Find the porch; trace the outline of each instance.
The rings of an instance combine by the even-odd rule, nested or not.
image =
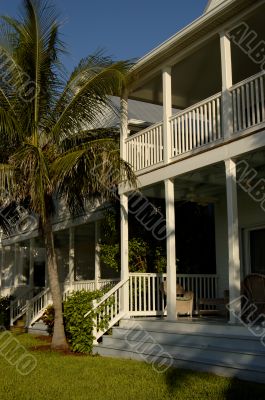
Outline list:
[[[262,71],[240,82],[228,89],[226,97],[220,92],[181,111],[176,112],[166,121],[162,121],[124,139],[125,149],[125,159],[130,163],[137,174],[142,174],[191,156],[211,149],[236,139],[242,136],[257,132],[265,127],[265,72]],[[165,131],[165,124],[169,124],[169,132]],[[227,113],[227,103],[229,112]]]

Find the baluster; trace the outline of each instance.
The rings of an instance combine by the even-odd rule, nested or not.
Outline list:
[[[241,131],[242,129],[242,123],[241,106],[241,91],[239,87],[236,91],[237,99],[237,107],[238,123],[238,130]]]
[[[208,117],[207,110],[207,106],[205,103],[204,108],[204,120],[205,130],[204,143],[202,144],[207,144],[209,139],[208,136]]]
[[[251,109],[252,113],[251,111],[252,119],[252,125],[255,125],[256,124],[255,111],[255,102],[254,89],[254,85],[253,80],[250,84],[251,100]]]
[[[261,101],[261,108],[262,122],[264,122],[265,118],[265,111],[264,94],[264,77],[262,77],[264,76],[260,77],[260,85]]]
[[[208,104],[208,110],[209,126],[209,142],[211,143],[213,141],[213,137],[212,122],[212,105],[210,101]]]
[[[151,288],[150,282],[151,278],[149,275],[147,279],[148,279],[148,311],[151,311],[151,293],[150,286]]]
[[[188,119],[188,115],[189,114],[185,113],[185,151],[186,153],[189,149],[189,130]]]
[[[155,311],[155,303],[156,305],[155,300],[155,276],[152,276],[152,298],[153,302],[152,307],[152,311]]]
[[[189,112],[189,119],[188,117],[189,121],[189,149],[190,151],[193,147],[192,134],[193,134],[192,129],[192,114],[193,113]]]
[[[194,109],[192,112],[192,121],[193,129],[192,127],[193,131],[193,148],[196,148],[197,147],[196,132],[196,114]]]
[[[242,105],[242,125],[243,129],[246,129],[246,103],[245,92],[245,88],[244,85],[241,89]]]
[[[256,100],[256,110],[257,118],[256,123],[260,123],[261,122],[260,115],[260,107],[259,90],[258,81],[256,78],[255,83]]]

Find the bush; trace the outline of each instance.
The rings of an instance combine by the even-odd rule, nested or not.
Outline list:
[[[8,296],[4,297],[0,297],[0,327],[4,327],[7,329],[9,328],[10,324],[10,305],[12,298],[11,296]]]
[[[94,318],[96,317],[95,312],[91,312],[85,319],[84,316],[88,311],[92,310],[93,305],[92,301],[100,299],[104,295],[102,291],[87,292],[83,290],[72,293],[63,304],[64,326],[67,339],[73,352],[77,352],[92,353],[93,339]],[[43,322],[48,326],[48,332],[52,335],[54,323],[54,309],[52,305],[47,307],[47,308],[42,318]],[[102,329],[108,326],[108,316],[102,321],[100,328]],[[99,308],[96,313],[100,313],[103,309]],[[111,305],[111,299],[107,304]],[[105,302],[103,306],[107,306]]]

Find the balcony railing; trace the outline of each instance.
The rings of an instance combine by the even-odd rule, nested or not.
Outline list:
[[[176,114],[169,119],[171,147],[169,162],[174,161],[180,156],[196,150],[202,149],[226,139],[228,134],[222,130],[222,116],[223,112],[222,95],[219,93]],[[247,129],[257,126],[265,121],[265,72],[261,72],[233,86],[230,90],[230,106],[232,109],[232,117],[231,122],[232,130],[232,134],[240,133]],[[165,159],[164,154],[165,150],[163,145],[164,141],[163,122],[160,122],[126,139],[126,159],[133,167],[136,172],[144,172],[159,166],[163,164]]]
[[[170,157],[174,157],[213,142],[221,138],[221,111],[220,113],[221,105],[221,93],[220,93],[177,114],[170,118],[172,152]]]
[[[248,79],[232,87],[231,91],[232,97],[233,121],[233,129],[234,133],[244,130],[261,123],[265,121],[265,104],[264,100],[265,86],[265,76],[264,72]]]
[[[151,166],[156,165],[163,162],[163,126],[162,122],[161,122],[146,129],[126,139],[127,161],[132,165],[136,171],[144,169]]]

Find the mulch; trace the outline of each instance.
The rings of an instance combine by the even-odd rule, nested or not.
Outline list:
[[[51,349],[52,336],[39,335],[41,336],[36,336],[37,339],[41,341],[45,342],[45,344],[43,344],[32,346],[29,349],[32,351],[50,352],[54,352],[59,353],[63,355],[68,355],[81,357],[79,356],[87,356],[87,354],[81,353],[72,352],[71,350],[63,350],[57,349],[59,350]]]

